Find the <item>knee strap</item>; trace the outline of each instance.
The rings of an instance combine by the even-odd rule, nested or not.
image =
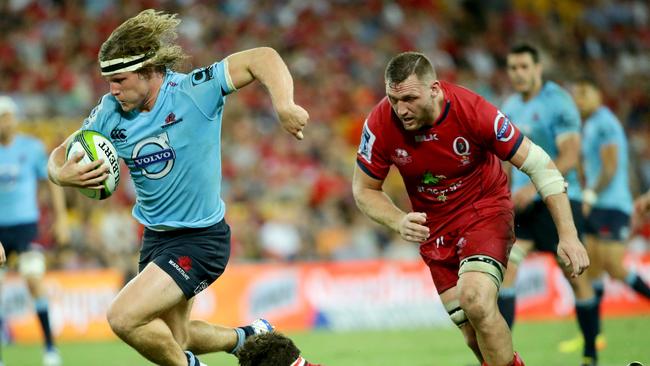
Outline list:
[[[505,267],[493,258],[483,255],[475,255],[463,259],[460,264],[459,276],[467,272],[480,272],[488,274],[490,278],[495,284],[498,290],[500,287],[504,278]]]
[[[20,254],[18,260],[18,270],[21,275],[25,276],[29,276],[40,277],[44,275],[46,269],[45,260],[45,256],[39,251],[32,250],[32,251],[25,252]]]
[[[459,300],[455,300],[444,304],[444,305],[452,321],[459,327],[460,327],[469,321],[464,311],[460,306]]]
[[[516,265],[519,265],[523,260],[526,256],[526,252],[519,246],[515,244],[515,245],[512,246],[509,256],[509,261]]]

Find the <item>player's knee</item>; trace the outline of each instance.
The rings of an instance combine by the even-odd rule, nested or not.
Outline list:
[[[136,323],[133,317],[130,316],[125,310],[113,303],[109,308],[106,315],[108,323],[115,334],[122,338],[127,337],[135,328]]]
[[[474,322],[479,321],[487,317],[489,313],[489,308],[486,297],[478,286],[467,286],[461,290],[459,301],[460,301],[460,306],[464,311],[467,317]]]

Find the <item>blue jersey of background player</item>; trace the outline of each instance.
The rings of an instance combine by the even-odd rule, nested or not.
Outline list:
[[[583,172],[585,184],[583,209],[586,219],[586,244],[592,264],[586,273],[592,282],[599,305],[604,291],[602,275],[606,271],[611,278],[624,282],[641,295],[650,300],[650,287],[632,270],[628,270],[622,265],[626,249],[625,243],[629,234],[630,218],[633,208],[632,197],[629,184],[628,159],[628,144],[624,130],[618,119],[610,109],[603,105],[600,91],[593,80],[585,78],[577,81],[572,89],[573,95],[584,121],[582,145]]]
[[[134,216],[146,226],[140,255],[139,274],[121,290],[109,308],[107,318],[112,329],[118,336],[153,363],[161,365],[201,365],[194,354],[221,351],[236,352],[250,335],[271,330],[271,325],[263,319],[235,329],[189,319],[193,296],[207,287],[223,273],[230,254],[230,230],[224,219],[225,206],[220,197],[221,170],[220,161],[221,118],[226,95],[258,79],[268,90],[282,126],[300,140],[308,117],[307,112],[293,102],[293,80],[282,58],[272,48],[257,48],[230,55],[222,61],[186,74],[172,72],[186,57],[175,41],[179,21],[175,15],[146,10],[120,25],[102,45],[99,56],[102,75],[109,84],[110,92],[91,113],[82,128],[98,130],[109,137],[128,166],[136,187],[137,203],[133,210]],[[79,187],[96,188],[106,177],[106,167],[101,161],[80,165],[83,152],[65,161],[65,142],[51,154],[49,168],[50,179],[59,184]]]
[[[523,44],[513,47],[507,57],[507,66],[508,76],[516,93],[505,102],[502,111],[520,128],[521,132],[546,151],[552,158],[557,167],[563,174],[568,184],[568,192],[572,214],[579,237],[584,233],[584,218],[582,213],[581,190],[577,173],[580,157],[580,115],[569,93],[555,83],[543,80],[542,75],[543,69],[538,52],[533,46]],[[516,242],[511,251],[506,273],[498,300],[500,311],[510,326],[514,323],[515,305],[515,291],[514,286],[518,266],[528,252],[534,249],[555,254],[559,239],[554,222],[563,218],[553,217],[537,195],[535,188],[526,176],[514,171],[511,176],[512,195],[515,206],[515,230]],[[599,322],[596,297],[587,276],[569,277],[565,267],[564,272],[574,291],[577,319],[584,337],[583,365],[593,365],[597,363],[595,340]]]
[[[560,154],[559,148],[566,139],[567,144],[580,134],[581,125],[579,113],[569,93],[554,82],[545,80],[538,94],[527,100],[519,93],[513,95],[507,99],[501,110],[512,120],[516,122],[522,132],[530,139],[545,150],[555,162]],[[580,201],[582,195],[576,167],[562,171],[568,185],[567,194],[571,201]],[[515,199],[522,189],[530,188],[531,184],[529,177],[517,169],[512,169],[511,178],[511,190]],[[529,202],[529,194],[524,202],[520,202],[520,208]],[[535,200],[542,200],[539,195],[535,193]]]
[[[4,245],[7,256],[15,253],[18,257],[17,263],[18,271],[27,282],[29,291],[34,300],[35,308],[44,335],[45,351],[43,362],[45,366],[53,366],[61,364],[61,359],[54,346],[49,317],[49,306],[42,280],[45,270],[45,259],[42,253],[33,249],[30,244],[37,238],[39,217],[38,194],[39,182],[47,181],[47,156],[44,144],[37,139],[17,132],[16,105],[9,97],[0,96],[0,209],[0,241]],[[57,243],[65,243],[68,239],[68,233],[63,190],[50,183],[50,196],[55,219],[53,228]],[[2,319],[0,315],[0,330],[2,327]]]
[[[164,76],[157,100],[152,110],[148,111],[133,110],[123,113],[118,100],[114,95],[106,94],[84,122],[82,129],[97,131],[110,138],[117,150],[119,157],[126,162],[136,189],[137,200],[133,209],[133,216],[144,225],[152,229],[208,227],[222,220],[225,213],[225,205],[220,197],[221,185],[221,127],[223,110],[226,95],[236,90],[225,70],[228,61],[222,61],[187,74],[168,71]],[[161,204],[160,197],[165,197],[165,204]]]

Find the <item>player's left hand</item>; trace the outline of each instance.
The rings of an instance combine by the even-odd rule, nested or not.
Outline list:
[[[302,140],[304,137],[302,132],[309,120],[309,115],[307,111],[299,105],[293,104],[285,107],[278,107],[277,111],[280,123],[284,129],[293,135],[299,140]]]
[[[514,204],[516,211],[521,211],[525,209],[534,199],[537,193],[535,186],[530,184],[515,192],[512,196],[512,200]]]
[[[590,262],[587,252],[584,246],[580,241],[577,236],[575,236],[568,238],[560,238],[558,245],[557,252],[558,257],[560,258],[562,262],[571,273],[571,277],[576,277],[583,273],[589,266]]]

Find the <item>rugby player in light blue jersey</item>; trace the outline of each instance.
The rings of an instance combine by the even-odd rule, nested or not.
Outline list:
[[[554,82],[542,80],[543,69],[537,49],[529,45],[523,44],[512,48],[507,56],[507,68],[508,76],[516,93],[507,99],[501,109],[519,128],[529,139],[541,147],[548,153],[564,176],[568,184],[567,193],[570,200],[573,217],[579,236],[584,232],[584,218],[582,213],[581,188],[578,179],[577,170],[580,154],[580,131],[581,125],[579,113],[569,93]],[[559,239],[552,217],[527,176],[512,168],[511,179],[512,198],[515,205],[515,230],[516,242],[511,251],[505,278],[499,296],[499,308],[509,325],[514,324],[515,304],[515,291],[514,287],[518,266],[526,255],[533,249],[555,254]],[[596,297],[587,276],[570,277],[565,267],[558,261],[573,289],[576,300],[575,306],[578,322],[585,340],[583,354],[583,365],[595,365],[597,361],[595,342],[599,322]]]
[[[101,73],[110,86],[110,94],[105,95],[83,123],[82,129],[95,130],[109,137],[128,166],[135,185],[137,199],[132,215],[146,227],[140,257],[139,274],[121,290],[110,307],[107,316],[110,326],[118,336],[152,362],[159,365],[201,365],[195,354],[223,351],[236,352],[248,336],[273,329],[266,320],[260,319],[247,326],[234,329],[189,319],[194,295],[206,288],[223,273],[230,254],[230,228],[224,221],[225,207],[220,195],[222,177],[220,147],[222,115],[227,95],[257,80],[267,88],[283,128],[300,140],[309,117],[307,112],[293,101],[293,80],[282,58],[272,48],[257,48],[233,54],[220,61],[187,74],[173,71],[186,57],[180,47],[174,43],[179,21],[175,16],[147,9],[119,26],[103,44],[99,54]],[[50,155],[50,178],[60,185],[95,188],[107,175],[100,161],[81,166],[80,155],[65,161],[65,142]]]
[[[586,243],[592,264],[588,271],[588,276],[591,280],[598,300],[599,310],[604,288],[602,276],[603,272],[607,272],[611,278],[623,281],[646,299],[650,299],[650,288],[634,271],[625,269],[623,263],[626,248],[625,244],[630,231],[630,216],[633,210],[632,196],[629,184],[628,157],[628,145],[626,135],[618,119],[610,109],[603,104],[600,91],[594,81],[584,77],[576,83],[571,91],[584,122],[582,137],[582,148],[583,170],[586,188],[583,193],[583,211],[585,215],[587,232]]]
[[[7,257],[13,253],[18,255],[18,271],[27,283],[30,294],[34,300],[35,308],[44,336],[45,346],[43,361],[44,366],[55,366],[61,364],[61,358],[55,347],[50,325],[49,305],[42,279],[46,269],[44,254],[31,246],[37,235],[39,217],[38,196],[38,182],[47,182],[47,155],[44,145],[38,139],[17,132],[16,105],[9,97],[0,95],[0,240],[5,246]],[[53,228],[57,243],[65,244],[69,237],[66,216],[65,202],[62,188],[48,182],[55,220]],[[0,316],[0,330],[2,327],[2,320]]]

